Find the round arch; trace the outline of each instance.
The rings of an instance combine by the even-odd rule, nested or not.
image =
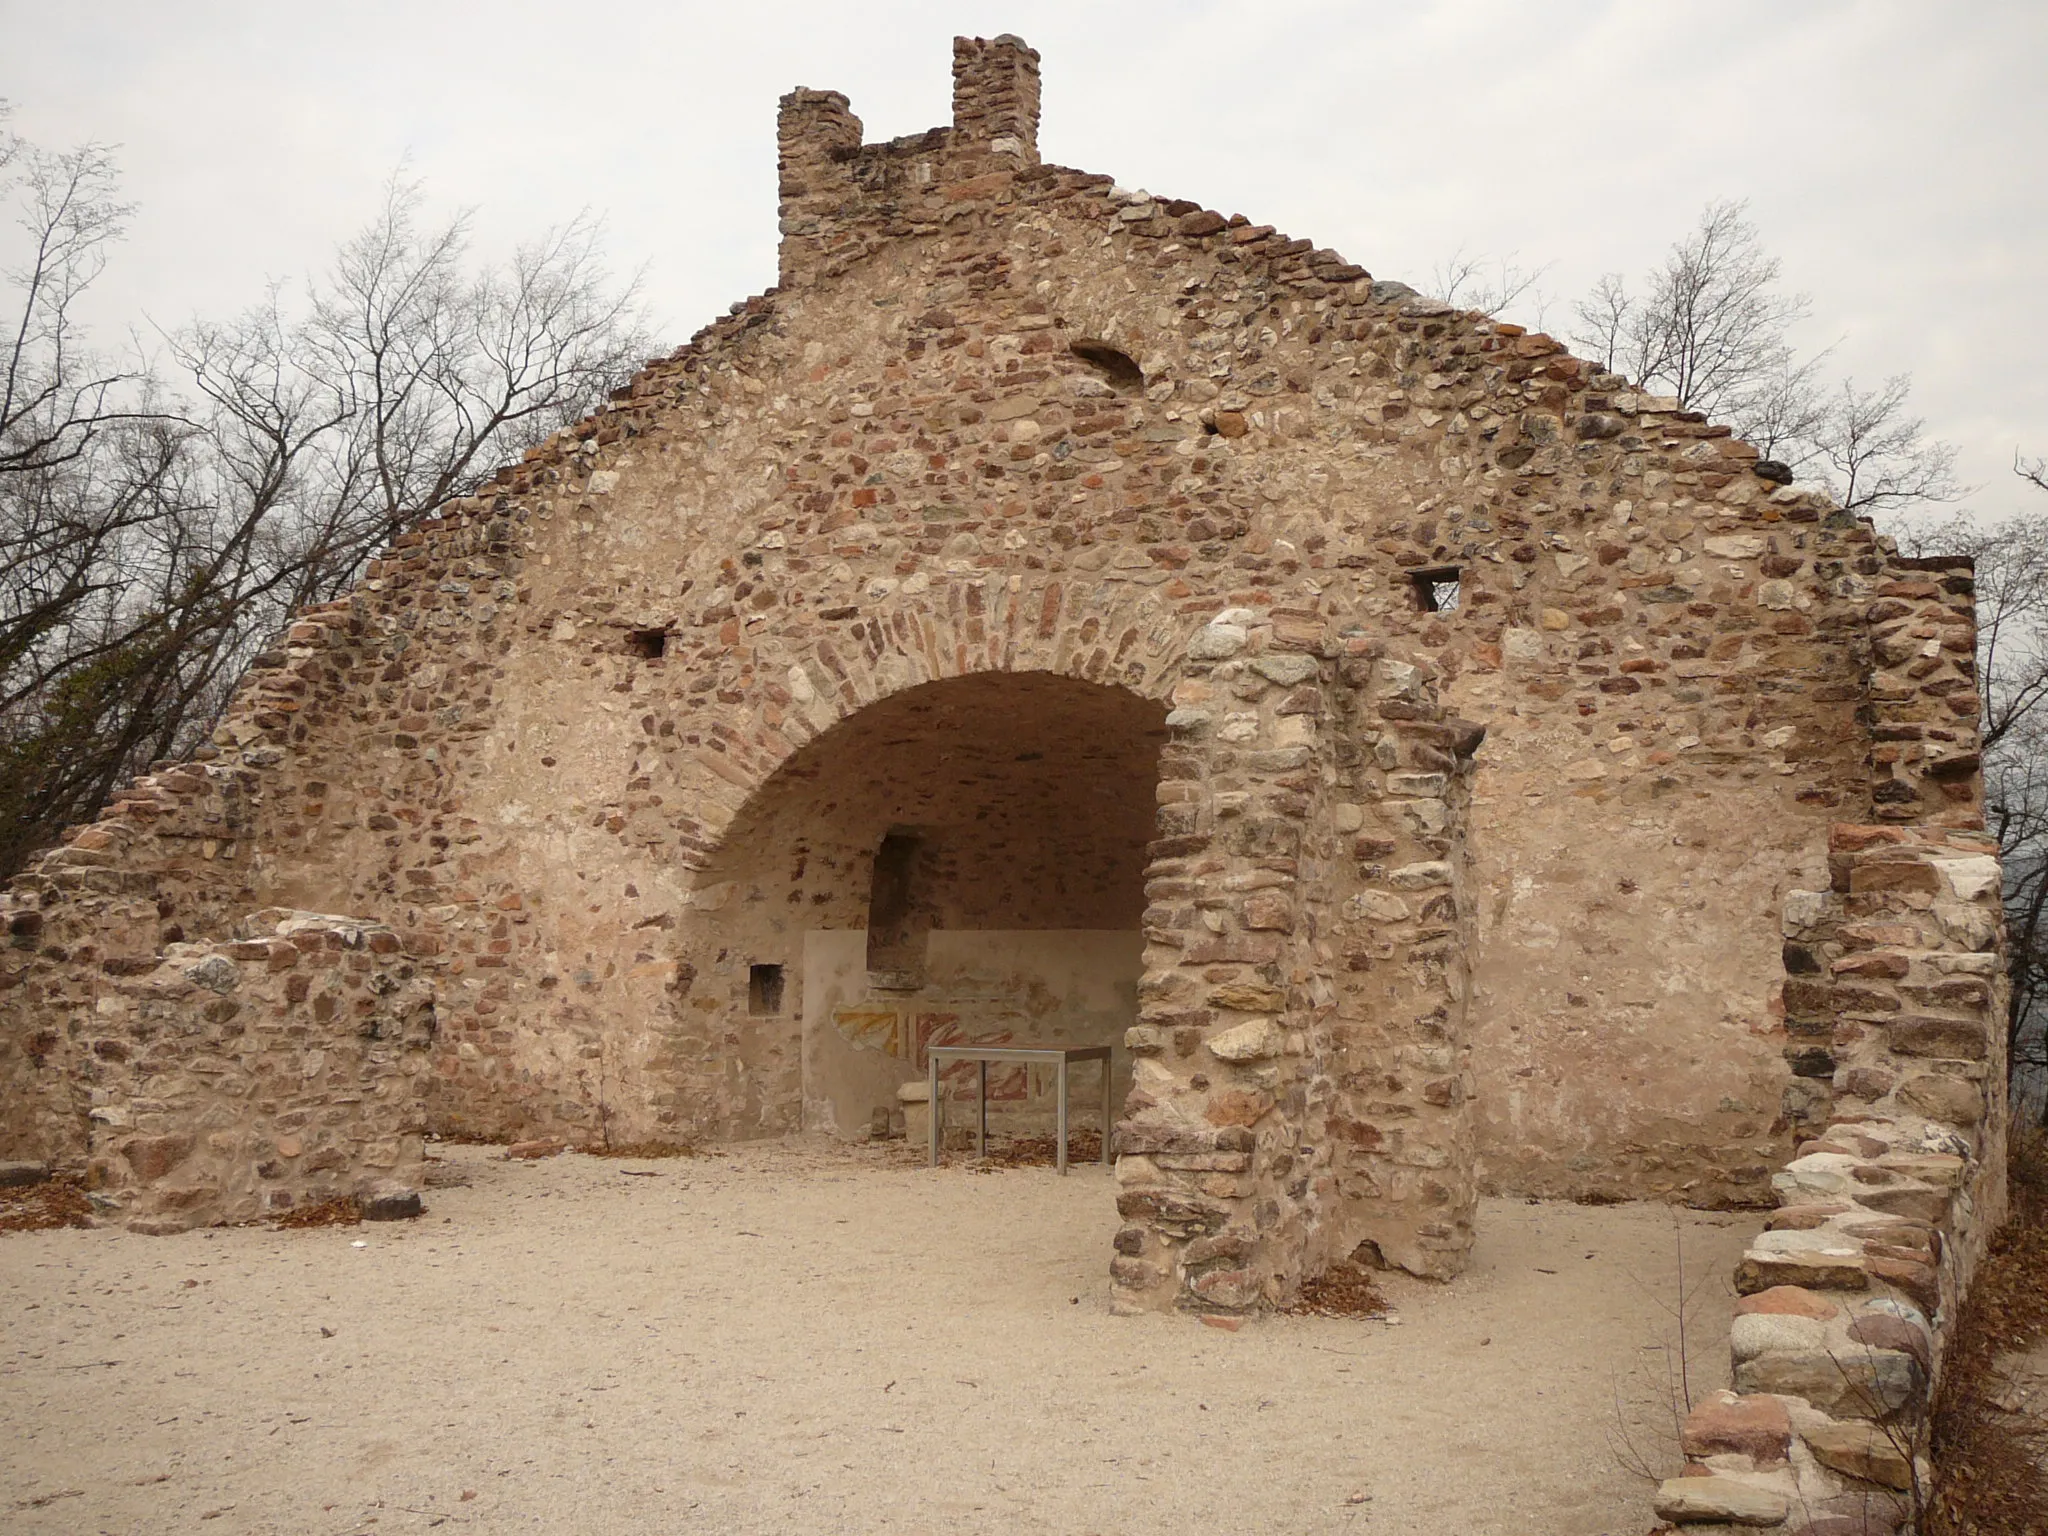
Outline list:
[[[1124,688],[1045,671],[978,672],[906,687],[854,712],[798,749],[750,795],[699,872],[700,920],[691,936],[698,993],[720,1004],[743,1057],[779,1065],[780,1091],[802,1105],[789,1122],[848,1136],[901,1122],[896,1090],[923,1074],[922,1049],[935,1041],[1121,1044],[1136,1016],[1147,847],[1155,839],[1158,760],[1166,738],[1166,704]],[[992,1081],[995,1122],[1034,1133],[1050,1115],[1049,1083],[1015,1068]],[[1129,1081],[1122,1061],[1114,1092]]]
[[[679,754],[670,771],[679,797],[694,808],[679,826],[682,861],[710,884],[709,865],[754,796],[794,757],[857,713],[922,685],[985,674],[1045,674],[1121,690],[1165,704],[1183,668],[1188,640],[1207,619],[1157,587],[1068,573],[1042,573],[1031,579],[953,576],[915,592],[895,592],[863,615],[825,633],[785,639],[771,635],[747,650],[699,721],[678,721],[678,737],[700,742],[692,754]]]

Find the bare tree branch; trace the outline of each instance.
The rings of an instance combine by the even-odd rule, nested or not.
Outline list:
[[[57,155],[0,131],[0,186],[28,238],[0,290],[0,782],[0,873],[5,873],[151,759],[187,750],[211,725],[249,660],[273,641],[295,608],[343,593],[369,557],[398,533],[599,402],[646,352],[635,282],[615,283],[603,265],[600,226],[586,215],[523,246],[497,267],[470,261],[466,213],[429,226],[419,185],[394,175],[374,219],[338,249],[332,269],[301,296],[278,287],[237,318],[193,322],[162,337],[183,381],[178,391],[140,366],[96,361],[76,319],[76,300],[101,273],[128,210],[114,198],[116,166],[99,145]]]

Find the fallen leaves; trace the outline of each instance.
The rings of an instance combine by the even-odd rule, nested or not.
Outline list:
[[[53,1179],[29,1186],[0,1189],[0,1232],[24,1232],[65,1228],[87,1228],[93,1225],[91,1205],[82,1187],[73,1180]]]
[[[1360,1266],[1345,1260],[1332,1265],[1321,1274],[1304,1281],[1298,1299],[1286,1311],[1292,1314],[1342,1318],[1382,1318],[1390,1311],[1390,1304],[1379,1292],[1369,1272]]]
[[[286,1212],[278,1216],[273,1224],[277,1227],[293,1229],[359,1225],[363,1219],[361,1204],[355,1196],[343,1196]]]

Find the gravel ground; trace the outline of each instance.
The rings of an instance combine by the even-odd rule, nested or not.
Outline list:
[[[1448,1288],[1390,1279],[1399,1323],[1296,1317],[1259,1319],[1233,1334],[1177,1317],[1112,1318],[1105,1307],[1113,1186],[1102,1168],[928,1171],[899,1148],[853,1149],[796,1139],[664,1162],[563,1157],[512,1164],[487,1147],[438,1147],[444,1178],[420,1221],[292,1231],[233,1229],[162,1238],[63,1230],[0,1237],[0,1530],[17,1533],[461,1533],[886,1532],[1179,1533],[1200,1530],[1637,1536],[1650,1522],[1639,1458],[1670,1468],[1680,1245],[1693,1296],[1691,1387],[1725,1385],[1729,1272],[1755,1217],[1487,1201],[1473,1270]]]

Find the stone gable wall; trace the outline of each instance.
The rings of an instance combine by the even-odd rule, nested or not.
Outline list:
[[[12,994],[59,1001],[6,1013],[5,1081],[46,1127],[72,1126],[84,1003],[115,967],[232,933],[239,914],[271,906],[366,915],[390,926],[436,988],[429,1115],[449,1130],[634,1140],[769,1135],[798,1125],[803,1099],[790,1021],[748,1011],[748,965],[801,938],[778,873],[720,865],[781,770],[874,704],[945,679],[1041,672],[1124,690],[1171,713],[1149,866],[1117,1279],[1124,1303],[1236,1308],[1279,1300],[1307,1269],[1360,1243],[1425,1274],[1458,1267],[1475,1189],[1747,1203],[1831,1110],[1781,997],[1779,916],[1791,891],[1826,885],[1831,823],[1971,818],[1964,597],[1711,425],[1515,327],[1457,311],[1272,228],[1037,161],[1035,54],[1001,38],[957,51],[955,125],[868,146],[843,96],[793,92],[780,122],[782,282],[643,371],[604,408],[395,543],[348,600],[307,616],[249,678],[205,761],[152,777],[10,896]],[[1456,567],[1458,611],[1428,611],[1415,575]]]

